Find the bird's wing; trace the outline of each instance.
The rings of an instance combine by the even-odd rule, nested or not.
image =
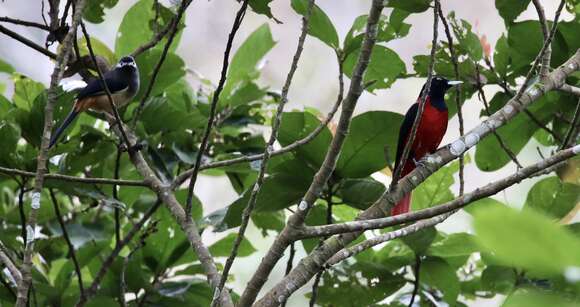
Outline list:
[[[105,95],[105,91],[99,79],[95,79],[88,83],[88,85],[80,91],[76,98],[80,100],[87,97],[91,97],[96,96]],[[112,94],[116,93],[128,88],[129,84],[124,80],[120,78],[117,78],[113,75],[107,73],[104,76],[104,80],[106,83],[109,90]]]
[[[405,146],[405,143],[411,131],[416,115],[418,111],[418,103],[414,103],[406,113],[399,132],[396,157],[395,166],[398,166]]]

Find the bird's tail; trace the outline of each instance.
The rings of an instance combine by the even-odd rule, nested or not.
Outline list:
[[[409,212],[410,208],[411,198],[411,192],[403,197],[391,211],[391,216],[393,216]]]
[[[410,210],[411,196],[411,192],[410,192],[402,198],[391,211],[391,216],[393,216],[409,212]],[[405,176],[415,169],[415,165],[412,160],[413,159],[408,159],[405,164],[401,173],[401,178]]]
[[[49,148],[53,147],[54,145],[58,140],[61,135],[72,122],[76,117],[79,113],[79,111],[74,108],[73,109],[67,116],[63,122],[60,126],[55,132],[52,136],[50,141]]]

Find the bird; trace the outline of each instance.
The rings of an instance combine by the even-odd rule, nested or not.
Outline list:
[[[139,90],[140,86],[139,71],[135,59],[131,56],[124,56],[119,61],[115,68],[107,72],[103,75],[103,79],[107,86],[111,94],[114,103],[118,109],[130,102],[135,96]],[[77,95],[72,109],[65,119],[52,136],[50,141],[49,148],[53,147],[57,142],[59,138],[66,129],[81,112],[89,110],[100,112],[113,113],[107,94],[100,79],[94,79],[81,89]]]
[[[412,129],[413,124],[418,111],[421,95],[428,83],[424,84],[417,100],[409,109],[406,113],[400,128],[399,132],[395,164],[395,170],[402,163],[401,179],[415,169],[416,165],[421,163],[421,159],[426,155],[436,151],[447,129],[448,121],[448,111],[444,97],[447,90],[464,82],[460,81],[451,81],[439,76],[434,76],[431,81],[430,87],[425,99],[425,106],[408,156],[405,161],[401,161],[404,149]],[[393,216],[409,212],[411,199],[411,193],[407,193],[391,210],[391,215]]]

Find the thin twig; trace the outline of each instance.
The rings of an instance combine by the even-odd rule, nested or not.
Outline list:
[[[116,245],[120,244],[121,236],[120,213],[120,208],[117,206],[115,206],[114,214],[115,224],[115,231]],[[118,181],[120,169],[120,162],[122,153],[120,149],[121,148],[117,148],[114,170],[114,179]],[[118,189],[117,185],[112,185],[112,194],[114,199],[118,201],[119,200],[118,195]]]
[[[322,268],[321,268],[319,272],[316,274],[314,282],[313,282],[311,299],[310,299],[309,303],[310,307],[314,307],[316,304],[318,293],[319,283],[326,269]],[[332,212],[332,194],[330,194],[326,197],[327,205],[326,220],[326,224],[331,224],[333,223]],[[327,237],[323,237],[319,244],[319,246],[323,244]]]
[[[288,261],[287,262],[285,272],[285,276],[287,276],[291,271],[293,267],[293,263],[296,251],[295,246],[295,242],[294,242],[290,245]],[[281,302],[281,307],[285,307],[287,302],[287,300],[285,300],[282,304]]]
[[[572,146],[575,142],[578,134],[579,133],[580,109],[580,97],[577,103],[572,122],[570,125],[569,129],[564,140],[559,148],[560,149],[561,149]]]
[[[389,189],[391,192],[397,184],[400,178],[405,162],[408,158],[411,150],[412,145],[415,139],[425,106],[427,97],[429,95],[435,62],[435,54],[437,49],[438,31],[438,20],[439,0],[434,0],[433,23],[433,29],[432,44],[430,56],[430,60],[428,70],[427,81],[418,101],[419,104],[417,112],[414,119],[413,124],[402,153],[400,161],[402,161],[395,169]]]
[[[18,205],[20,218],[21,228],[21,235],[24,243],[27,239],[26,226],[27,222],[26,221],[26,217],[24,209],[24,197],[27,180],[28,179],[22,178],[22,183],[19,184]]]
[[[533,64],[531,68],[528,72],[526,76],[525,80],[515,96],[515,101],[519,101],[520,98],[526,90],[531,89],[536,85],[534,84],[528,85],[531,79],[534,72],[538,66],[541,60],[543,59],[547,49],[550,48],[550,44],[554,36],[557,29],[557,26],[560,15],[566,1],[561,0],[560,4],[555,14],[552,28],[550,33],[548,37],[544,41],[544,43],[540,51],[535,59]]]
[[[413,285],[413,290],[410,301],[408,305],[408,307],[412,307],[419,290],[420,286],[420,271],[421,259],[420,255],[415,255],[415,272],[414,270],[415,279]]]
[[[9,17],[5,16],[6,17],[0,17],[0,22],[5,22],[14,24],[19,25],[36,28],[46,31],[50,31],[50,28],[47,26],[39,23],[22,20]]]
[[[0,262],[4,264],[9,271],[13,278],[16,282],[18,284],[22,278],[22,275],[20,271],[9,256],[8,257],[7,249],[4,244],[0,240]]]
[[[130,186],[138,186],[147,187],[148,185],[146,182],[137,180],[118,180],[106,178],[87,178],[57,174],[52,173],[45,175],[45,180],[52,181],[58,181],[79,183],[88,184],[105,184],[109,185]],[[0,167],[0,173],[8,175],[16,175],[31,178],[35,176],[35,173],[22,170],[3,167]]]
[[[543,34],[544,42],[548,41],[550,36],[548,22],[545,16],[544,9],[539,0],[531,0],[537,12],[541,29]],[[542,79],[548,74],[550,66],[551,52],[551,47],[548,43],[548,45],[543,56],[542,55],[540,70],[539,74]],[[562,6],[566,0],[561,0],[561,4]]]
[[[455,51],[453,39],[449,26],[446,19],[444,15],[440,3],[437,9],[437,12],[443,24],[448,43],[451,59],[453,65],[455,77],[456,80],[460,80],[459,67]],[[460,136],[464,136],[464,122],[461,104],[461,87],[456,85],[455,90],[455,100],[459,124],[459,130]],[[464,154],[461,154],[459,158],[459,195],[463,195],[464,191],[465,184],[464,175]]]
[[[41,193],[44,185],[44,176],[47,171],[48,147],[50,140],[53,123],[53,114],[54,106],[59,94],[58,87],[68,61],[76,28],[81,20],[83,8],[85,4],[85,0],[78,0],[77,6],[74,12],[71,27],[65,37],[57,57],[55,67],[51,76],[50,86],[48,90],[48,100],[45,107],[44,116],[44,124],[40,148],[37,159],[37,167],[35,179],[34,191],[32,197],[32,202],[26,228],[28,236],[25,245],[22,268],[21,267],[22,279],[18,286],[16,307],[23,307],[27,305],[30,286],[32,282],[32,259],[34,251],[35,234],[38,212],[39,214]]]
[[[306,13],[302,19],[302,29],[298,41],[297,47],[292,60],[291,66],[282,89],[281,98],[275,115],[269,140],[265,146],[264,155],[261,161],[258,176],[251,193],[250,197],[242,215],[242,221],[231,251],[229,256],[226,261],[217,292],[222,291],[228,276],[230,270],[237,255],[237,252],[243,238],[260,191],[263,184],[268,163],[273,146],[277,138],[279,129],[282,121],[282,117],[285,105],[288,101],[288,95],[293,77],[297,69],[299,60],[301,56],[306,38],[309,25],[310,16],[314,6],[314,0],[309,0]]]
[[[115,259],[121,251],[132,239],[142,228],[144,224],[145,224],[161,205],[161,201],[158,199],[155,203],[133,227],[129,230],[125,236],[115,247],[104,261],[89,288],[87,288],[85,292],[85,296],[80,298],[80,300],[76,303],[76,307],[84,306],[85,303],[96,294],[102,280],[107,272],[113,264]]]
[[[135,111],[133,121],[132,119],[131,128],[134,129],[139,118],[143,110],[144,106],[150,95],[158,76],[160,70],[168,53],[172,43],[178,31],[178,25],[187,8],[193,0],[181,0],[181,4],[177,12],[177,17],[170,22],[170,33],[160,57],[154,69],[150,80],[144,95]],[[136,52],[143,52],[158,43],[164,35],[163,33],[161,36],[156,36],[148,43],[138,48],[133,54],[139,54]]]
[[[56,54],[43,47],[39,45],[27,38],[0,25],[0,33],[2,33],[6,35],[39,52],[54,60],[57,58]]]
[[[60,211],[59,204],[53,189],[49,189],[49,192],[53,206],[56,217],[61,228],[62,233],[66,243],[68,247],[70,256],[73,262],[78,281],[80,292],[80,296],[83,297],[84,295],[84,291],[82,275],[79,263],[77,259],[75,250],[65,225],[64,220]]]
[[[207,123],[203,135],[202,140],[197,153],[195,162],[192,173],[189,180],[188,192],[185,211],[187,218],[191,218],[192,202],[193,200],[194,188],[198,175],[203,155],[207,149],[212,128],[215,118],[218,101],[226,81],[230,54],[235,36],[245,15],[249,0],[244,0],[235,17],[226,45],[224,53],[220,79],[217,87],[213,94],[212,101],[210,105],[210,109]]]
[[[495,127],[492,127],[492,133],[496,138],[500,146],[515,164],[517,165],[518,169],[523,167],[519,161],[516,156],[513,152],[503,140],[502,138],[496,130]],[[475,62],[476,72],[476,88],[479,94],[479,96],[484,105],[485,111],[488,117],[492,115],[489,109],[489,105],[482,87],[479,69],[479,65]]]

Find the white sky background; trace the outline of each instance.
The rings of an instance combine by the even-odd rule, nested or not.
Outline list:
[[[195,70],[216,83],[219,77],[226,40],[239,4],[232,0],[199,0],[193,2],[187,12],[186,27],[177,51],[188,67]],[[326,113],[335,101],[337,88],[337,69],[333,51],[315,38],[308,37],[289,95],[288,110],[305,106],[315,107]],[[284,23],[278,24],[252,12],[247,13],[234,44],[234,51],[252,31],[265,22],[269,22],[276,45],[266,57],[268,61],[262,72],[260,83],[276,90],[281,88],[287,74],[296,45],[302,19],[290,8],[289,1],[276,0],[271,3],[272,13]],[[446,0],[441,2],[445,14],[453,10],[458,18],[466,19],[475,27],[474,31],[487,36],[492,48],[504,29],[503,21],[497,12],[493,0]],[[398,81],[389,89],[376,91],[374,95],[364,92],[359,100],[355,114],[373,110],[387,110],[402,113],[415,101],[424,79],[408,79]],[[0,33],[0,58],[12,64],[18,72],[47,84],[54,65],[46,57]],[[412,71],[412,56],[419,54],[428,54],[432,36],[432,13],[412,14],[405,22],[413,24],[407,37],[387,43],[388,47],[395,50],[406,64],[408,71]],[[335,26],[341,42],[357,16],[368,13],[370,1],[356,0],[335,1],[320,0],[316,3],[328,14]],[[204,204],[204,212],[208,213],[227,205],[237,198],[226,177],[200,176],[195,191]],[[240,291],[255,269],[259,261],[272,241],[272,237],[265,238],[252,226],[248,232],[248,237],[259,251],[250,257],[237,259],[232,270],[236,280],[234,286]],[[106,22],[98,25],[87,24],[90,33],[114,49],[115,35],[124,14],[135,1],[120,0],[116,7],[107,11]],[[40,22],[40,1],[24,0],[5,0],[0,3],[0,15]],[[493,180],[511,174],[516,168],[512,163],[496,172],[482,172],[472,163],[465,167],[466,191],[470,191]],[[539,178],[524,181],[494,197],[517,207],[522,206],[529,189]],[[463,106],[466,132],[477,125],[482,104],[475,96]],[[459,212],[437,228],[448,232],[469,230],[469,215]],[[6,24],[7,27],[43,45],[45,33],[34,29]],[[524,165],[539,160],[533,139],[518,157]],[[448,143],[459,136],[457,117],[453,118],[442,144]],[[310,291],[310,287],[306,287],[290,298],[288,306],[303,306],[306,302],[302,294]],[[281,260],[265,288],[283,276],[286,259]],[[559,0],[543,0],[547,17],[552,19]],[[531,5],[517,20],[538,19],[535,11]],[[476,306],[496,306],[498,301],[478,301]],[[214,241],[217,237],[211,233],[205,233],[205,240]],[[486,88],[486,95],[491,99],[496,89]],[[441,25],[438,38],[446,39]],[[6,95],[11,96],[13,86],[9,85]],[[7,81],[6,75],[0,75],[0,82]],[[563,20],[569,20],[570,16],[564,11]],[[304,254],[300,247],[297,259]],[[474,148],[468,154],[474,155]],[[391,9],[385,9],[387,15]]]

